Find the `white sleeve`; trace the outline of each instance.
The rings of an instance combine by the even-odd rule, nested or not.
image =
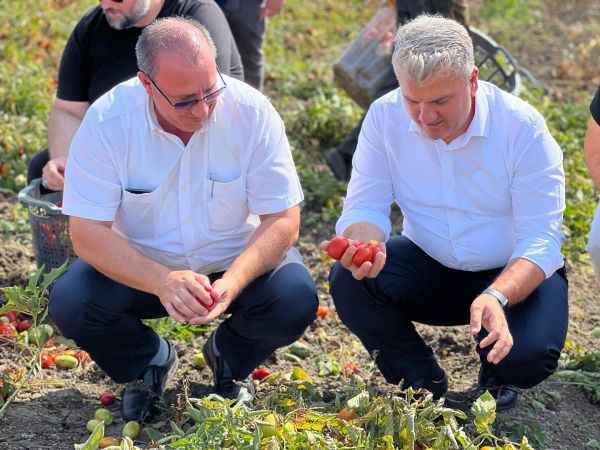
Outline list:
[[[79,128],[72,139],[66,166],[64,195],[63,196],[63,210],[65,214],[98,221],[112,221],[120,204],[122,189],[121,184],[110,149],[102,135],[102,128],[98,123],[92,110],[88,110]]]
[[[389,237],[391,232],[390,207],[393,200],[393,187],[388,159],[386,153],[381,114],[381,106],[376,103],[369,109],[362,126],[353,160],[353,167],[342,214],[336,225],[336,234],[341,235],[350,225],[360,222],[368,222],[378,227],[384,233],[386,241]]]
[[[248,167],[246,187],[247,191],[249,209],[254,214],[269,214],[283,211],[300,203],[304,199],[303,194],[290,149],[283,122],[273,107],[269,104],[267,109],[262,111],[263,116],[259,123],[258,137]]]
[[[565,183],[562,152],[540,116],[532,136],[519,138],[523,142],[515,144],[522,148],[515,166],[511,187],[511,193],[515,227],[516,243],[511,259],[522,258],[529,260],[539,266],[548,278],[564,263],[561,251],[563,214],[565,207]]]

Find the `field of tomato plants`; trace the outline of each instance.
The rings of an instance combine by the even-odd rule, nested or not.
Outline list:
[[[124,423],[118,409],[123,386],[113,383],[75,343],[60,336],[47,317],[47,287],[60,270],[47,276],[36,270],[27,213],[16,201],[16,194],[24,185],[27,158],[46,145],[45,124],[56,85],[57,66],[67,35],[86,9],[98,3],[93,0],[24,0],[0,4],[0,144],[0,449],[147,448],[207,449],[530,449],[600,449],[600,289],[583,248],[597,196],[583,163],[582,150],[589,100],[600,79],[597,63],[600,56],[600,6],[593,0],[471,0],[471,22],[501,43],[547,87],[547,92],[526,91],[522,94],[541,111],[564,152],[568,203],[564,228],[570,287],[570,329],[559,372],[537,387],[524,393],[517,408],[507,413],[496,413],[493,400],[484,395],[469,412],[453,411],[421,394],[387,385],[360,344],[339,321],[328,292],[327,275],[333,260],[318,249],[318,242],[331,236],[346,186],[335,180],[324,162],[323,153],[341,139],[361,117],[361,109],[333,84],[331,65],[374,10],[363,0],[287,1],[284,12],[269,23],[266,51],[268,61],[266,91],[285,121],[305,193],[302,230],[299,247],[318,286],[320,307],[317,319],[298,342],[273,354],[252,376],[249,395],[234,404],[211,394],[212,377],[199,352],[212,327],[182,326],[166,318],[148,323],[174,343],[182,364],[161,405],[162,417],[153,424]],[[449,376],[451,391],[465,390],[475,383],[478,367],[472,339],[465,327],[437,328],[418,325],[419,331],[432,346]]]

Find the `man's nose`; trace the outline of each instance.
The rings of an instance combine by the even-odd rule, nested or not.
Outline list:
[[[201,118],[205,117],[208,114],[210,107],[208,104],[202,101],[198,101],[195,105],[192,106],[191,111],[191,112],[194,117]]]
[[[420,106],[419,115],[419,121],[423,124],[430,124],[435,122],[437,117],[437,114],[434,109],[426,105],[422,105]]]

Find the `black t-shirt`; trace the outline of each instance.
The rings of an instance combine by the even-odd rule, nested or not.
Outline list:
[[[592,101],[590,105],[590,111],[592,116],[598,125],[600,125],[600,88],[598,88]]]
[[[76,26],[69,38],[61,59],[59,74],[57,97],[63,100],[92,102],[119,83],[137,75],[137,63],[135,53],[135,46],[142,29],[137,27],[121,30],[110,27],[101,8],[97,6],[88,11]],[[227,21],[219,6],[212,0],[165,0],[158,17],[184,16],[195,19],[207,28],[217,48],[217,65],[223,73],[243,80],[243,71],[239,53]]]

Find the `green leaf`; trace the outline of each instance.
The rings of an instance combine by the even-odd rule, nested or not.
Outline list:
[[[479,397],[474,403],[471,408],[471,410],[474,415],[474,423],[477,429],[481,433],[485,432],[490,433],[490,425],[494,423],[496,416],[496,404],[495,400],[489,391],[487,391]]]

